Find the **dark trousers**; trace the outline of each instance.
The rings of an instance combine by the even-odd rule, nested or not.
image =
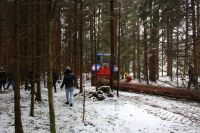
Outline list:
[[[196,77],[189,77],[188,85],[187,89],[188,88],[189,90],[192,83],[196,89],[197,88],[198,80],[198,78]]]
[[[10,89],[9,88],[11,84],[12,88],[14,88],[14,81],[10,80],[9,82],[8,80],[8,84],[6,88],[6,89]]]
[[[3,87],[5,91],[5,83],[1,82],[0,83],[0,91],[2,91],[2,87]]]
[[[0,84],[0,91],[2,91],[2,88],[3,84],[1,82]]]
[[[53,82],[54,92],[56,93],[57,92],[56,87],[56,82]]]

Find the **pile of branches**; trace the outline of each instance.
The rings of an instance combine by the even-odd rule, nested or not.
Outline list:
[[[114,97],[114,95],[113,95],[110,87],[108,86],[102,86],[98,88],[97,91],[93,92],[89,92],[89,98],[94,98],[98,100],[99,101],[101,101],[107,98]]]

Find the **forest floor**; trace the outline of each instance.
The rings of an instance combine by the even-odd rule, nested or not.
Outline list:
[[[200,133],[200,105],[199,103],[157,96],[133,93],[120,92],[120,97],[117,97],[114,91],[115,98],[107,98],[102,101],[98,101],[93,98],[89,98],[88,93],[96,89],[90,85],[89,81],[85,81],[86,97],[86,106],[85,123],[82,122],[83,110],[83,94],[76,95],[74,99],[74,106],[70,107],[65,104],[65,90],[60,90],[59,85],[61,84],[57,84],[57,93],[54,93],[54,101],[56,117],[56,127],[58,133],[130,133]],[[39,103],[35,103],[35,117],[29,117],[30,107],[30,92],[28,91],[21,90],[21,106],[23,127],[25,133],[45,133],[49,132],[49,120],[48,95],[47,89],[43,87],[42,92],[42,97],[43,101]],[[10,92],[0,94],[0,133],[14,133],[14,96],[13,91],[8,91]],[[78,90],[74,91],[77,94]]]

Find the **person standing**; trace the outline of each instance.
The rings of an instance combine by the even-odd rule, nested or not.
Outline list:
[[[56,83],[58,79],[58,75],[55,69],[53,69],[53,74],[52,72],[53,79],[53,83],[54,91],[56,94],[57,91],[56,87]]]
[[[16,67],[12,64],[11,63],[8,67],[7,74],[7,85],[6,89],[8,90],[11,85],[12,87],[13,90],[14,88],[14,83],[15,85],[14,80],[14,67]]]
[[[5,91],[6,78],[6,73],[3,69],[3,67],[1,67],[0,70],[0,91],[2,91],[2,86],[4,89]]]
[[[13,74],[8,74],[7,81],[8,79],[8,83],[6,89],[10,89],[9,88],[11,85],[14,90],[14,79]]]
[[[64,74],[64,78],[63,80],[60,88],[62,89],[65,84],[66,97],[66,101],[67,100],[65,104],[69,104],[72,108],[73,104],[73,99],[74,97],[73,92],[76,85],[76,79],[74,73],[71,71],[69,66],[67,66],[65,71]]]
[[[189,65],[188,75],[189,75],[188,87],[187,87],[189,90],[192,83],[195,87],[196,88],[198,83],[198,79],[196,75],[195,77],[194,68],[192,65]]]

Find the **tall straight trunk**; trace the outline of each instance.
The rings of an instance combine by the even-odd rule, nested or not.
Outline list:
[[[153,9],[152,13],[152,17],[151,20],[152,18],[151,31],[151,43],[152,47],[150,48],[155,49],[155,64],[152,64],[155,72],[151,74],[154,74],[150,76],[152,77],[155,77],[157,80],[159,77],[159,38],[158,40],[159,32],[158,27],[159,15],[159,11],[154,9],[155,5],[156,7],[155,2],[154,4],[152,0],[151,1],[151,11],[153,6],[154,11]]]
[[[196,41],[197,43],[196,38],[196,23],[195,8],[195,0],[191,0],[191,4],[192,14],[192,32],[193,36],[192,34],[193,44],[193,58],[194,70],[196,74],[197,68],[197,45]]]
[[[41,50],[42,48],[41,41],[42,43],[41,39],[41,35],[43,35],[39,32],[41,32],[39,22],[41,22],[40,17],[40,4],[41,4],[40,0],[37,0],[36,11],[36,19],[38,23],[36,23],[36,43],[37,41],[36,50],[37,55],[36,62],[37,62],[36,65],[36,76],[35,74],[36,79],[37,89],[36,100],[38,101],[42,101],[41,96],[41,88],[40,84],[41,80],[40,82],[41,78],[40,80],[41,74]]]
[[[9,17],[7,17],[11,20],[9,22],[8,20],[8,25],[10,26],[7,26],[12,28],[12,25],[11,27],[13,20],[12,22],[11,15],[12,14],[13,14],[10,2],[9,1],[8,6],[9,12],[8,10],[9,14]],[[10,51],[13,47],[11,45],[11,37],[12,39],[11,34],[12,34],[11,31],[12,31],[9,27],[9,31],[8,38],[9,36],[8,43],[9,43],[8,48]],[[8,54],[9,61],[12,61],[13,60],[12,56],[13,58],[12,54]]]
[[[132,53],[132,65],[133,79],[136,79],[137,77],[137,66],[136,68],[137,64],[137,52],[136,54],[137,48],[137,38],[138,40],[137,32],[139,31],[135,31],[136,28],[138,30],[137,26],[137,22],[134,21],[133,24],[134,28],[133,26],[134,30],[132,37],[133,35],[133,38],[134,42],[133,40]],[[122,28],[121,30],[123,30]]]
[[[41,36],[42,38],[41,37],[42,41],[41,39],[42,51],[42,65],[41,63],[42,69],[42,74],[44,86],[44,88],[47,88],[47,72],[46,74],[47,70],[47,49],[46,47],[48,46],[47,41],[47,21],[46,17],[41,17],[42,25],[42,29],[43,31]],[[47,17],[47,4],[48,0],[44,0],[46,1],[41,1],[41,6],[40,4],[42,11],[43,13],[44,11],[44,13]]]
[[[85,87],[84,85],[83,92],[83,116],[82,121],[84,124],[85,120],[85,116],[86,108],[85,110],[86,100]]]
[[[172,81],[172,39],[171,41],[173,29],[169,26],[169,22],[168,21],[167,28],[167,77],[168,75],[171,79]]]
[[[155,35],[155,40],[156,42],[155,41],[156,55],[156,77],[158,81],[159,77],[159,38],[160,40],[159,35],[159,23],[158,25],[159,21],[159,10],[157,10],[156,12],[155,10],[155,14],[154,18],[156,22],[155,21],[155,26],[156,30],[155,28],[156,34],[155,33],[156,37]]]
[[[35,2],[37,1],[33,0],[31,2],[32,9],[31,7],[32,13],[32,37],[33,41],[32,39],[33,53],[33,63],[32,61],[33,65],[32,63],[33,67],[33,76],[31,80],[32,80],[31,85],[31,105],[30,112],[30,116],[34,116],[34,103],[35,87],[35,79],[36,63],[36,24],[35,9]]]
[[[101,20],[100,22],[101,17],[100,19],[101,15],[101,3],[99,0],[98,6],[98,10],[97,23],[98,23],[97,30],[98,30],[97,35],[97,49],[100,49],[101,45],[100,47],[100,26]]]
[[[132,66],[133,78],[135,79],[137,77],[136,72],[137,72],[136,69],[136,44],[134,44],[132,50]]]
[[[47,46],[47,31],[46,33],[47,28],[45,28],[45,30],[42,35],[43,36],[42,47],[42,75],[44,86],[44,88],[47,88],[47,73],[46,75],[47,69],[45,65],[44,65],[46,61],[45,58],[46,56],[47,58],[46,54],[47,56],[47,50],[46,52],[45,46]],[[45,25],[44,23],[45,27],[47,27],[46,24]],[[45,23],[47,23],[46,21]]]
[[[51,33],[52,25],[52,21],[50,21],[50,22],[47,29],[48,31],[48,38],[47,36],[48,42],[48,66],[47,85],[48,91],[49,105],[49,109],[50,123],[50,127],[51,133],[56,133],[55,120],[55,115],[53,95],[53,91],[52,88],[53,90],[52,74],[52,59],[51,44]]]
[[[83,35],[82,37],[83,31],[83,18],[82,9],[83,5],[82,0],[80,0],[80,31],[79,32],[80,36],[79,34],[80,42],[80,93],[84,92],[83,91],[83,75],[82,77],[83,71]]]
[[[119,5],[118,20],[118,50],[117,48],[118,55],[117,53],[118,57],[117,55],[118,59],[118,64],[117,62],[118,66],[118,77],[117,82],[118,80],[117,85],[117,95],[119,98],[119,88],[120,74],[121,65],[120,64],[120,54],[121,56],[120,52],[121,53],[120,51],[121,47],[120,49],[121,45],[121,4],[119,1]]]
[[[14,60],[15,58],[15,77],[14,96],[14,101],[15,117],[15,133],[23,133],[23,128],[21,118],[20,101],[20,43],[19,30],[20,14],[19,16],[20,10],[20,0],[14,0],[14,39],[15,51],[15,55]]]
[[[200,70],[200,6],[199,8],[200,4],[199,0],[196,0],[197,4],[197,9],[196,7],[197,13],[197,70]]]
[[[74,0],[74,15],[73,18],[74,16],[73,20],[74,20],[73,26],[74,24],[73,33],[74,31],[73,36],[73,67],[75,75],[77,76],[78,71],[77,67],[78,68],[77,64],[78,66],[78,61],[77,57],[78,59],[77,52],[77,8],[78,0]]]
[[[2,2],[0,2],[0,66],[3,66],[2,62],[3,64],[2,57],[2,52],[3,54],[2,49],[2,28],[1,30],[2,22],[2,10],[1,12],[2,8]]]
[[[145,24],[144,26],[144,79],[145,79],[147,84],[149,84],[148,73],[148,55],[147,50],[148,52],[147,47],[147,29]]]
[[[62,54],[61,47],[61,19],[60,21],[61,17],[61,11],[60,7],[57,7],[56,11],[54,16],[55,16],[54,20],[52,39],[52,49],[55,49],[52,51],[53,53],[52,52],[53,56],[53,68],[56,69],[57,73],[58,71],[58,75],[60,78],[61,66],[61,52]]]
[[[110,63],[111,61],[110,74],[110,86],[113,91],[113,87],[114,73],[113,71],[115,59],[115,40],[116,38],[115,29],[116,31],[115,26],[115,20],[114,5],[114,0],[110,0],[110,7],[111,21],[110,19],[111,23],[110,25],[111,27],[111,41],[110,39],[111,43],[111,47],[110,45],[111,49],[111,58]]]
[[[62,54],[61,47],[61,38],[62,30],[61,32],[62,28],[61,25],[62,27],[61,22],[61,10],[60,8],[58,13],[57,20],[57,26],[58,24],[57,29],[57,42],[58,40],[57,44],[58,50],[59,54],[58,52],[59,55],[57,61],[58,59],[58,68],[56,69],[58,69],[60,80],[61,78],[61,52]]]
[[[29,53],[28,47],[33,45],[30,44],[30,39],[31,41],[30,37],[26,37],[24,41],[26,43],[22,46],[24,47],[23,51],[24,49],[24,56],[26,57],[30,56],[28,55]],[[31,5],[27,6],[25,6],[24,5],[23,10],[25,10],[25,14],[24,18],[26,25],[29,25],[31,20],[32,19],[28,19],[31,17],[28,17],[29,12],[30,8]],[[24,70],[27,74],[29,66],[28,62],[29,58],[25,58],[24,61],[25,62],[27,63],[24,65]],[[25,83],[25,90],[29,90],[28,82],[28,78],[26,78],[24,79]],[[28,28],[25,29],[25,34],[28,35],[29,35],[30,31],[30,29]],[[27,1],[30,2],[30,1],[31,0]]]
[[[164,33],[163,35],[164,31],[163,29],[162,32],[163,36],[162,34],[162,38],[161,47],[162,49],[161,53],[162,51],[161,58],[162,62],[161,60],[162,67],[161,65],[162,78],[164,75],[163,76],[164,72],[164,39],[165,41],[164,37]]]
[[[177,86],[179,86],[179,79],[178,81],[179,75],[179,31],[177,26],[176,40],[177,45],[176,48],[176,70],[177,82]]]
[[[55,116],[54,104],[53,89],[52,72],[52,53],[51,49],[52,50],[51,46],[52,46],[51,40],[52,34],[53,16],[52,7],[52,2],[53,4],[52,0],[48,0],[47,9],[47,38],[48,60],[48,71],[47,75],[48,73],[47,79],[48,79],[47,83],[48,93],[49,109],[50,125],[50,132],[52,133],[56,133]]]
[[[189,14],[189,9],[188,0],[186,0],[186,15],[185,20],[186,18],[185,22],[186,20],[185,25],[186,29],[185,36],[185,51],[184,66],[184,75],[185,77],[187,73],[188,63],[188,51],[189,47],[188,43],[189,39],[188,41],[188,35],[189,23],[188,14],[189,16],[188,12]]]
[[[94,16],[93,23],[94,35],[93,33],[94,37],[94,58],[95,70],[95,74],[97,71],[97,64],[96,66],[97,62],[97,42],[96,29],[96,0],[94,0],[94,4],[93,7],[94,5],[93,14]],[[97,85],[96,87],[96,92],[97,90]]]
[[[133,41],[131,42],[133,42],[131,46],[131,53],[132,51],[131,55],[132,65],[133,79],[137,78],[136,77],[135,73],[136,69],[136,56],[135,58],[136,54],[136,50],[137,42],[136,44],[137,40],[137,22],[136,24],[135,20],[131,20],[133,21],[132,24],[133,22],[132,26],[133,24],[132,36],[133,40],[132,38]]]
[[[140,61],[140,32],[139,19],[137,22],[137,77],[140,83],[141,81],[141,75],[140,74],[141,70],[140,66],[141,68]]]
[[[170,49],[170,54],[171,52],[170,57],[170,69],[171,67],[170,71],[171,75],[170,76],[171,81],[173,81],[173,53],[172,55],[173,51],[173,29],[174,28],[170,29],[170,47],[169,45]]]
[[[68,54],[65,56],[69,55],[68,56],[67,58],[69,62],[65,63],[68,64],[71,68],[73,65],[73,58],[72,60],[73,54],[73,44],[72,46],[73,42],[72,39],[73,41],[73,34],[75,33],[72,33],[73,29],[71,28],[69,28],[69,32],[68,30],[69,34],[68,37],[69,35],[68,46]],[[69,25],[73,25],[71,24],[73,23],[71,19],[73,18],[70,16]]]
[[[93,37],[94,35],[93,30],[94,32],[93,27],[93,17],[91,17],[90,20],[90,57],[91,61],[89,62],[91,62],[90,66],[91,66],[95,63],[94,52],[94,41]]]

